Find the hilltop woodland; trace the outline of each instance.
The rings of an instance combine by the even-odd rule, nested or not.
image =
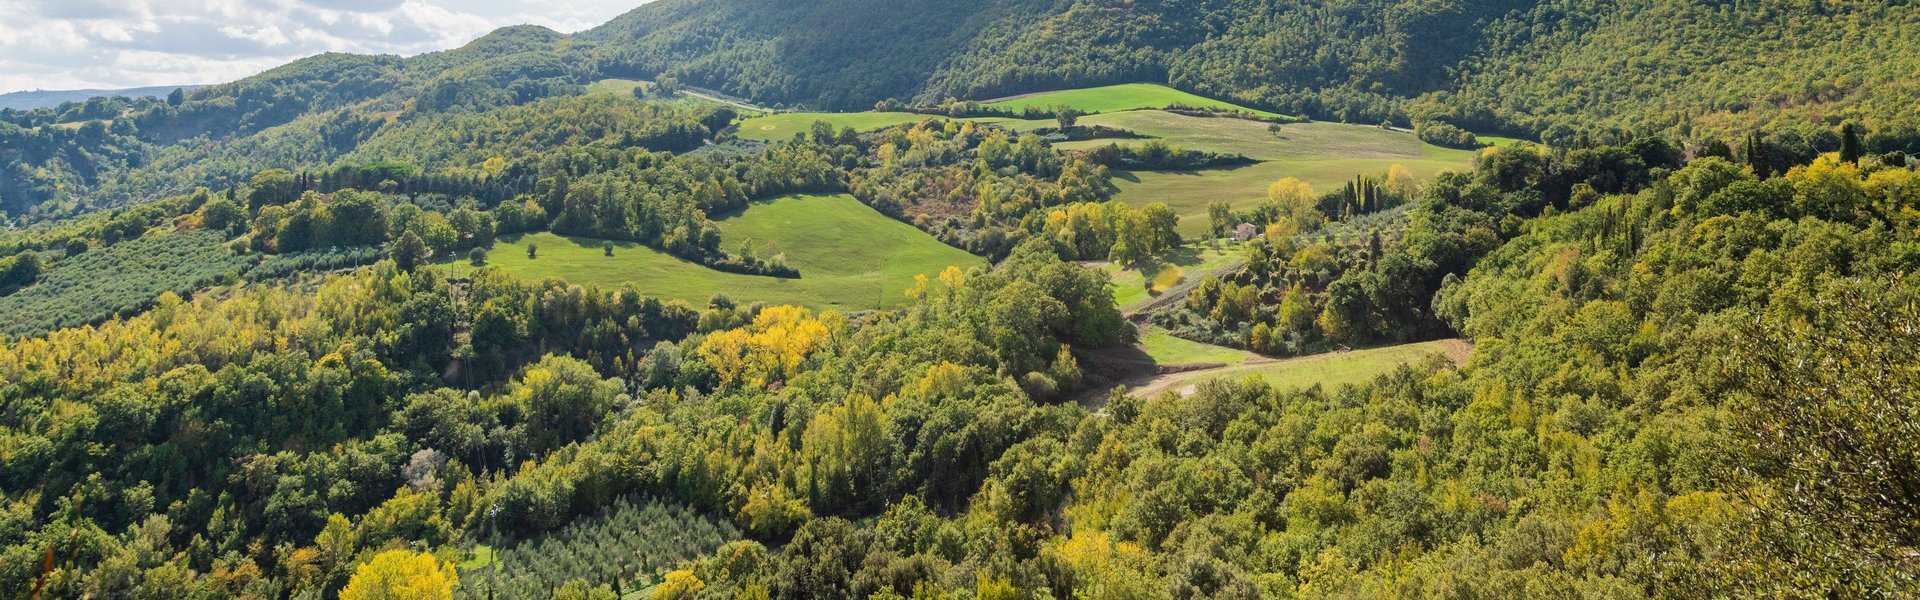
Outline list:
[[[1102,204],[1094,168],[1037,140],[959,124],[920,124],[863,135],[822,131],[733,159],[587,147],[548,150],[504,167],[532,187],[487,210],[479,193],[452,201],[385,167],[319,174],[265,170],[236,192],[204,192],[12,235],[10,261],[61,264],[145,240],[205,239],[228,252],[295,253],[339,245],[387,243],[390,259],[292,285],[221,285],[191,298],[169,293],[128,317],[12,339],[0,347],[1,588],[62,597],[366,597],[398,579],[478,598],[483,585],[526,585],[527,548],[547,548],[537,583],[560,597],[603,598],[653,586],[655,597],[1131,597],[1893,595],[1914,591],[1912,499],[1882,491],[1915,485],[1910,407],[1885,391],[1914,383],[1900,364],[1912,353],[1920,180],[1903,155],[1825,154],[1781,170],[1710,154],[1691,160],[1660,140],[1576,150],[1506,149],[1414,193],[1384,176],[1317,198],[1288,182],[1246,217],[1267,226],[1245,270],[1201,289],[1255,289],[1246,314],[1186,307],[1197,326],[1290,328],[1279,338],[1298,345],[1458,331],[1480,344],[1471,365],[1416,364],[1360,387],[1281,390],[1256,381],[1204,383],[1192,396],[1110,397],[1097,412],[1073,402],[1098,351],[1132,341],[1101,272],[1064,261],[1100,253],[1105,231],[1148,231],[1123,243],[1161,244],[1155,211]],[[571,228],[649,241],[654,215],[697,214],[709,205],[815,185],[852,186],[859,197],[988,253],[1007,247],[997,265],[922,280],[905,309],[852,315],[716,300],[703,307],[648,299],[641,291],[516,281],[485,267],[452,282],[415,254],[484,244],[485,229]],[[1405,230],[1360,252],[1313,241],[1313,220],[1404,216]],[[898,182],[966,178],[980,197],[898,194]],[[713,204],[684,207],[662,194],[588,192],[597,186],[664,187]],[[676,538],[627,538],[578,518],[602,516]],[[632,564],[585,559],[601,543],[636,549]],[[508,558],[455,567],[477,542]],[[632,498],[667,499],[645,521],[629,515]]]

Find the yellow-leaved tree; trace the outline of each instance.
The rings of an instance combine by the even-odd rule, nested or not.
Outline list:
[[[750,387],[758,387],[794,376],[803,370],[804,362],[809,355],[825,347],[838,323],[838,315],[832,312],[817,316],[807,309],[789,306],[775,306],[762,309],[749,327],[718,332],[709,335],[697,351],[715,369],[723,385],[744,384]]]
[[[1384,187],[1392,193],[1403,199],[1411,199],[1419,192],[1419,185],[1409,169],[1402,164],[1396,163],[1389,167],[1384,182]]]
[[[656,600],[690,600],[698,595],[707,585],[690,570],[683,569],[670,572],[666,575],[662,584],[655,588],[652,598]]]
[[[340,593],[340,600],[452,600],[452,591],[458,580],[454,566],[430,554],[396,549],[379,553],[370,561],[357,569],[347,585]]]
[[[1268,188],[1268,205],[1276,210],[1277,223],[1284,222],[1282,230],[1295,232],[1306,231],[1318,225],[1325,217],[1317,208],[1318,199],[1310,185],[1304,181],[1293,177],[1287,177],[1274,182]]]

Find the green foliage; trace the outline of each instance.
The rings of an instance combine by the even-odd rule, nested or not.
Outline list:
[[[624,499],[612,503],[599,514],[586,517],[550,533],[493,549],[490,561],[462,570],[461,587],[456,591],[455,598],[514,598],[539,596],[575,580],[612,589],[641,590],[661,581],[667,571],[712,552],[727,543],[739,539],[741,534],[730,524],[703,516],[681,505],[658,500],[633,501]]]
[[[89,121],[76,127],[49,126],[23,127],[0,119],[0,165],[5,165],[5,175],[0,177],[0,210],[12,215],[56,214],[99,205],[88,194],[117,173],[141,164],[148,145],[134,136],[129,124],[113,127],[111,121]]]
[[[1062,257],[1077,260],[1108,260],[1127,268],[1138,266],[1181,245],[1182,241],[1177,229],[1178,218],[1165,204],[1155,203],[1138,210],[1118,202],[1108,202],[1103,204],[1082,203],[1070,204],[1047,212],[1040,234],[1052,242]]]
[[[388,252],[399,268],[405,271],[412,271],[423,263],[428,257],[429,250],[424,241],[414,231],[408,231],[401,234],[392,244]]]
[[[263,206],[291,204],[298,196],[300,191],[296,189],[294,174],[284,169],[267,169],[255,174],[250,181],[248,200],[249,208],[256,211]]]
[[[30,250],[0,259],[0,295],[9,294],[19,289],[33,284],[39,279],[44,268],[44,261],[36,252]],[[75,254],[69,250],[68,255]]]
[[[208,231],[150,235],[54,261],[45,267],[38,282],[0,298],[0,314],[9,315],[0,329],[0,333],[15,336],[40,334],[57,329],[87,325],[117,316],[131,315],[147,308],[163,293],[187,294],[228,276],[245,272],[259,257],[238,254],[221,243],[223,238]],[[23,271],[21,264],[40,262],[25,255],[0,260],[12,264],[9,274]]]
[[[1744,445],[1752,450],[1755,476],[1794,485],[1758,499],[1773,527],[1798,533],[1796,543],[1775,548],[1783,559],[1815,568],[1820,584],[1853,593],[1870,593],[1883,584],[1917,585],[1907,567],[1909,551],[1915,547],[1916,498],[1900,490],[1915,489],[1916,447],[1904,430],[1919,420],[1907,391],[1914,377],[1905,357],[1916,349],[1914,292],[1907,281],[1869,278],[1838,281],[1820,292],[1810,305],[1772,312],[1738,333],[1734,343],[1747,350],[1733,357]]]
[[[1099,382],[1100,356],[1133,339],[1103,272],[1062,261],[1052,244],[1030,239],[992,268],[950,269],[915,286],[906,308],[852,317],[714,298],[703,312],[621,291],[516,282],[490,267],[457,284],[385,263],[298,289],[257,288],[185,301],[170,296],[130,319],[0,346],[0,428],[10,453],[0,489],[28,491],[12,501],[3,528],[6,586],[25,584],[48,543],[71,557],[57,593],[157,588],[220,596],[236,570],[294,593],[333,593],[383,548],[414,541],[444,549],[498,533],[527,541],[499,550],[501,582],[589,597],[661,583],[672,593],[801,597],[952,592],[1016,596],[1043,589],[1091,595],[1115,585],[1206,596],[1541,595],[1787,595],[1912,588],[1896,564],[1912,544],[1901,502],[1875,483],[1901,476],[1903,411],[1876,388],[1904,357],[1905,288],[1881,283],[1915,268],[1913,170],[1829,156],[1766,178],[1714,157],[1680,166],[1669,146],[1645,142],[1567,151],[1504,149],[1430,186],[1413,205],[1335,225],[1354,248],[1323,277],[1293,236],[1255,243],[1245,268],[1214,283],[1215,309],[1239,322],[1318,328],[1331,340],[1462,331],[1478,342],[1468,364],[1331,354],[1389,372],[1357,386],[1259,364],[1227,375],[1268,375],[1286,385],[1207,378],[1190,395],[1110,396],[1099,414],[1061,400]],[[632,497],[667,497],[741,529],[660,507],[641,526],[586,519]],[[953,132],[901,131],[911,150],[973,135]],[[53,262],[49,269],[123,246],[196,234],[149,234]],[[469,566],[459,594],[478,598],[490,573]],[[1838,396],[1846,410],[1810,410],[1806,389]],[[1335,197],[1372,207],[1365,179]],[[1884,557],[1831,558],[1844,540]],[[1802,433],[1784,444],[1744,442],[1768,431]],[[1018,152],[967,147],[1018,169]],[[1826,469],[1836,476],[1808,486],[1805,473]],[[1401,219],[1398,236],[1365,234]]]
[[[642,102],[617,96],[584,96],[555,98],[495,110],[422,115],[393,124],[338,158],[344,164],[362,164],[389,161],[436,170],[449,169],[476,173],[487,160],[497,157],[518,162],[553,148],[591,146],[615,148],[643,148],[659,151],[685,151],[695,148],[734,119],[731,109],[709,104]]]
[[[1228,168],[1247,165],[1257,161],[1240,155],[1230,155],[1206,151],[1186,149],[1171,145],[1161,140],[1152,140],[1142,144],[1125,146],[1114,144],[1090,149],[1087,153],[1089,161],[1115,169],[1153,171],[1187,171],[1216,168]]]
[[[1422,121],[1415,126],[1415,135],[1425,142],[1443,147],[1465,149],[1478,149],[1484,145],[1470,132],[1447,123],[1434,121]]]
[[[1111,192],[1106,169],[1076,156],[1055,152],[1046,140],[1034,135],[1013,135],[1001,129],[967,124],[927,122],[916,125],[891,128],[866,139],[873,166],[853,170],[848,187],[856,198],[882,212],[913,224],[951,245],[991,258],[1004,257],[1044,223],[1047,207],[1104,200]]]
[[[386,253],[383,248],[374,246],[335,248],[274,255],[265,258],[245,271],[245,278],[252,281],[268,281],[303,277],[319,272],[337,271],[372,264],[384,258]]]

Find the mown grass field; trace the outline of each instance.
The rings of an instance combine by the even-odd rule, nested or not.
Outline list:
[[[1300,388],[1318,384],[1329,388],[1366,382],[1397,369],[1400,365],[1416,363],[1438,355],[1462,363],[1471,351],[1471,344],[1460,339],[1435,341],[1316,355],[1269,363],[1238,366],[1220,370],[1192,380],[1194,384],[1206,380],[1257,377],[1277,387]]]
[[[1490,136],[1476,136],[1478,140],[1493,147],[1504,148],[1511,147],[1526,141],[1517,138]]]
[[[538,233],[501,240],[489,254],[489,263],[523,279],[557,278],[584,285],[617,286],[633,282],[646,294],[701,304],[718,292],[742,302],[760,301],[857,311],[905,304],[904,291],[913,285],[914,274],[933,276],[950,265],[966,268],[984,264],[984,260],[944,244],[912,226],[886,217],[846,195],[826,196],[788,196],[755,203],[741,214],[719,221],[726,250],[735,251],[750,238],[758,255],[786,254],[789,263],[801,271],[801,279],[784,279],[719,272],[638,244],[616,243],[613,257],[603,255],[603,240]],[[537,245],[537,259],[526,258],[527,245]]]
[[[1202,363],[1219,363],[1231,365],[1240,363],[1254,357],[1250,352],[1188,340],[1174,336],[1157,328],[1149,328],[1142,331],[1139,343],[1140,347],[1159,365],[1186,365]]]
[[[1020,111],[1030,107],[1045,108],[1068,106],[1090,113],[1108,113],[1146,108],[1163,108],[1179,105],[1200,108],[1239,110],[1274,118],[1291,118],[1277,113],[1257,110],[1155,84],[1136,83],[1090,88],[1038,93],[1011,97],[985,103],[989,107]]]
[[[1265,199],[1267,185],[1281,178],[1294,177],[1306,181],[1317,193],[1336,189],[1357,175],[1383,173],[1396,163],[1405,166],[1418,179],[1427,180],[1444,171],[1469,169],[1474,152],[1444,148],[1423,143],[1411,134],[1367,126],[1317,122],[1280,125],[1275,132],[1265,123],[1235,119],[1191,117],[1158,111],[1133,111],[1087,116],[1081,122],[1133,131],[1183,148],[1244,155],[1264,162],[1241,167],[1190,171],[1116,172],[1119,199],[1138,207],[1156,201],[1165,202],[1182,216],[1180,231],[1187,235],[1201,235],[1207,230],[1206,204],[1217,199],[1244,210]],[[1113,143],[1140,144],[1147,140],[1096,140],[1058,144],[1064,149],[1084,149]]]

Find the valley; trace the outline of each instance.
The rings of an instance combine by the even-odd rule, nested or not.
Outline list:
[[[1902,598],[1919,596],[1920,415],[1920,116],[1913,103],[1920,7],[1900,2],[1495,2],[690,0],[649,1],[594,27],[566,0],[527,15],[429,0],[316,6],[170,6],[165,19],[89,4],[8,7],[36,28],[0,23],[2,83],[58,63],[91,82],[229,81],[192,89],[0,107],[0,599],[551,600],[1165,600],[1297,598]]]

